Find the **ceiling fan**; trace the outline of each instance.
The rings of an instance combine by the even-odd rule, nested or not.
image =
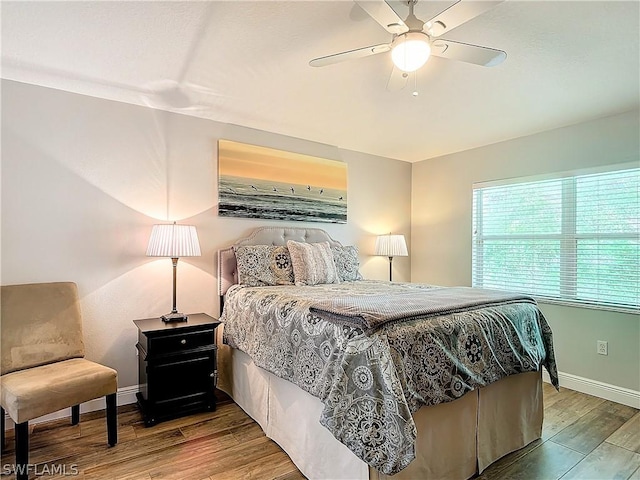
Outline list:
[[[414,14],[414,7],[418,0],[405,0],[409,8],[409,13],[404,22],[384,0],[353,0],[387,31],[393,35],[391,42],[364,47],[313,59],[308,63],[312,66],[319,67],[391,51],[394,67],[387,86],[389,90],[404,88],[409,73],[415,71],[424,65],[431,55],[489,67],[502,63],[506,59],[507,53],[497,49],[458,42],[439,38],[440,36],[483,13],[505,0],[495,0],[478,2],[471,0],[459,0],[455,3],[428,21],[419,20]]]

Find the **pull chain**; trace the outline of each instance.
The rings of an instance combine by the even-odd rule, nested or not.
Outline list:
[[[417,69],[414,73],[414,90],[412,93],[413,96],[416,97],[420,94],[419,93],[417,89]]]

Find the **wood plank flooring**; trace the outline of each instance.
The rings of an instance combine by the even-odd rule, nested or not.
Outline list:
[[[257,424],[223,393],[219,393],[218,410],[163,422],[146,429],[135,405],[119,407],[119,443],[113,448],[107,448],[104,411],[82,414],[80,425],[72,426],[67,418],[31,426],[30,462],[36,465],[36,473],[29,478],[75,478],[83,480],[230,480],[243,479],[296,480],[305,478],[277,444],[267,438]],[[542,438],[526,447],[499,460],[475,479],[480,480],[510,479],[536,480],[604,480],[609,479],[640,480],[640,412],[632,408],[566,389],[556,392],[549,384],[544,384],[545,418]],[[7,431],[7,446],[2,452],[2,480],[15,478],[7,472],[14,459],[13,431]]]

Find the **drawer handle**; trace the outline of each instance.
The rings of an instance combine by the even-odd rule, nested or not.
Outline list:
[[[186,339],[182,339],[180,343],[183,345],[185,345],[187,343]]]

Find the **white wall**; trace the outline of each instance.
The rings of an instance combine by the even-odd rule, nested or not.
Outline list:
[[[345,244],[355,244],[360,248],[361,269],[366,278],[387,279],[388,259],[372,256],[375,235],[392,231],[410,238],[411,164],[255,130],[9,81],[2,81],[1,283],[6,284],[75,280],[81,294],[87,357],[118,369],[120,388],[137,384],[136,330],[131,320],[161,315],[171,309],[171,260],[144,257],[152,224],[170,220],[197,225],[203,256],[181,259],[178,268],[178,310],[218,315],[218,306],[215,252],[260,225],[287,225],[323,228]],[[217,140],[223,138],[338,160],[348,163],[348,223],[343,225],[222,218],[217,217]],[[394,279],[410,280],[410,259],[400,257],[394,263]]]
[[[639,160],[640,144],[640,125],[638,111],[634,111],[446,156],[427,160],[413,164],[412,183],[412,281],[446,285],[471,285],[471,259],[472,183],[579,169]],[[559,370],[568,374],[640,392],[640,317],[635,315],[543,304],[541,307],[554,333],[555,347]],[[609,356],[601,356],[596,354],[596,340],[609,341]]]

